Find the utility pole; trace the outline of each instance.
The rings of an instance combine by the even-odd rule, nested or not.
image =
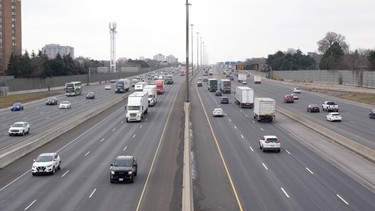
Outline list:
[[[189,8],[190,4],[189,4],[188,0],[186,0],[186,102],[188,102],[190,101],[189,92]]]
[[[194,59],[193,54],[193,38],[194,40],[193,33],[193,28],[194,24],[191,24],[191,53],[192,67],[192,77],[194,72],[194,70],[193,72],[194,66],[193,57]]]
[[[117,24],[114,22],[113,22],[109,24],[110,34],[110,68],[109,72],[115,72],[116,70],[116,51],[115,46],[116,48],[115,40],[115,36],[117,32],[116,30]]]

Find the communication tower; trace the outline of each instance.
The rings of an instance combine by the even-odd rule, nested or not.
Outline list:
[[[117,32],[116,29],[117,24],[114,22],[110,23],[109,22],[110,36],[110,72],[116,72],[116,51],[115,46],[116,48],[115,40],[115,36]]]

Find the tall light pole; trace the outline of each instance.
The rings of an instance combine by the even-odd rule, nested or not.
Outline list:
[[[189,8],[190,4],[189,4],[188,0],[186,0],[186,102],[188,102],[190,101],[189,96]]]
[[[109,24],[110,34],[110,68],[109,73],[117,71],[116,70],[116,63],[115,59],[116,55],[116,51],[115,46],[116,48],[115,40],[115,36],[117,32],[116,30],[117,24],[114,22],[113,22]]]
[[[193,33],[193,28],[194,24],[191,24],[191,53],[192,67],[192,77],[194,72],[194,70],[193,72],[194,66],[193,57],[194,59],[193,54],[193,38],[194,40]]]
[[[199,32],[197,32],[197,71],[199,67]]]

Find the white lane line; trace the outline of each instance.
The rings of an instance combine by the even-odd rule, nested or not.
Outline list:
[[[248,117],[248,115],[244,115],[247,117]]]
[[[126,145],[125,148],[123,150],[124,152],[127,148],[127,147]]]
[[[124,123],[123,119],[121,122],[122,123]]]
[[[251,151],[254,151],[252,147],[251,146],[249,147]]]
[[[263,131],[264,131],[263,128],[259,128]]]
[[[306,167],[304,168],[312,174],[315,174],[308,168]]]
[[[135,138],[136,134],[135,135],[134,133],[133,138]]]
[[[349,205],[349,203],[344,200],[340,195],[336,194],[337,197],[341,200],[347,205]]]
[[[238,129],[236,128],[238,127],[234,126],[235,129]]]
[[[233,120],[229,119],[230,122],[233,122],[231,121]]]
[[[252,119],[252,123],[255,123],[254,119],[253,121]]]
[[[31,204],[27,206],[24,210],[28,210],[37,200],[35,199]]]
[[[142,128],[142,125],[140,125],[140,128]]]
[[[281,187],[281,189],[287,197],[288,198],[290,198],[286,191]]]
[[[67,173],[71,170],[67,170],[61,177],[63,177],[67,174],[69,174]]]
[[[96,191],[96,189],[94,189],[90,195],[89,198],[91,198]]]
[[[104,140],[104,138],[102,138],[100,142],[103,142]]]
[[[111,132],[113,132],[117,129],[115,128],[111,130],[113,131]]]
[[[87,156],[90,152],[89,150],[84,156]]]
[[[146,117],[145,121],[149,120],[147,119]]]
[[[291,154],[288,150],[284,150],[289,154]]]
[[[48,116],[44,119],[48,120],[50,117]]]
[[[263,163],[262,164],[266,170],[268,170],[267,166]]]
[[[242,139],[244,139],[244,136],[241,134]]]

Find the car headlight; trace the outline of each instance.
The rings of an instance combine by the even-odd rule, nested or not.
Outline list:
[[[134,173],[132,171],[128,171],[128,174],[131,175]]]
[[[111,170],[110,174],[111,173],[113,176],[115,173],[115,171]]]
[[[52,164],[45,167],[50,168],[53,166]]]

